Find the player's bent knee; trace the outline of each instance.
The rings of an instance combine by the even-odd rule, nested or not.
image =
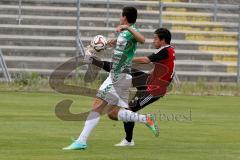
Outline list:
[[[118,120],[117,115],[116,117],[115,113],[111,112],[113,113],[108,113],[108,117],[113,120]]]

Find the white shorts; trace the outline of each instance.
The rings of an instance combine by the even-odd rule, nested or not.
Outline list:
[[[126,108],[128,108],[129,92],[129,90],[132,84],[132,76],[128,74],[124,73],[119,74],[118,80],[117,81],[113,83],[113,77],[111,76],[112,74],[110,73],[106,80],[103,83],[100,87],[96,96],[108,102],[108,104]]]

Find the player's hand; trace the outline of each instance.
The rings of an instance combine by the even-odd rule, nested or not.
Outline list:
[[[128,31],[129,26],[127,25],[120,25],[116,28],[116,32],[120,32],[127,29]]]
[[[92,56],[94,56],[94,55],[91,51],[90,47],[85,50],[85,54],[83,59],[83,63],[84,62],[88,64],[91,64],[92,62]]]
[[[111,39],[107,41],[107,44],[111,47],[115,46],[117,41],[117,39]]]

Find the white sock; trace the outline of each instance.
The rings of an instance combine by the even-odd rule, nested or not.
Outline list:
[[[146,123],[144,124],[148,123],[146,121],[146,115],[144,115],[132,112],[132,111],[124,109],[120,109],[118,113],[118,120],[120,120],[126,122],[135,122]]]
[[[100,119],[100,114],[97,112],[91,111],[93,112],[90,112],[88,116],[83,129],[80,135],[77,140],[77,141],[82,143],[86,143],[89,136],[92,131],[98,123]]]

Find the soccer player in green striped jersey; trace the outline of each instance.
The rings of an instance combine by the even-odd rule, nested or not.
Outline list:
[[[108,114],[109,118],[126,122],[139,122],[144,124],[149,127],[155,136],[158,136],[159,133],[155,118],[152,114],[143,115],[127,110],[128,104],[129,89],[132,83],[132,78],[130,72],[132,61],[136,51],[137,46],[137,42],[144,43],[145,39],[139,32],[135,25],[137,17],[137,9],[133,7],[129,6],[122,9],[122,13],[120,17],[120,26],[116,27],[119,34],[118,38],[108,41],[109,45],[115,46],[114,52],[112,58],[113,65],[108,77],[103,83],[99,89],[94,102],[93,107],[87,118],[83,129],[78,139],[76,140],[70,145],[62,149],[69,150],[87,149],[87,140],[90,134],[95,127],[98,123],[102,114]]]

